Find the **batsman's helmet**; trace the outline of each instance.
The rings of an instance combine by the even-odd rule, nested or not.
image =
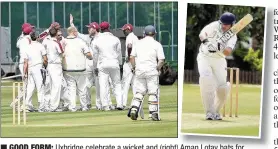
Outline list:
[[[227,12],[223,13],[220,17],[219,22],[220,20],[220,23],[227,25],[231,25],[235,24],[236,20],[236,18],[234,14],[229,12]]]
[[[152,35],[156,34],[156,30],[154,26],[150,25],[149,25],[145,27],[144,32],[145,35]]]

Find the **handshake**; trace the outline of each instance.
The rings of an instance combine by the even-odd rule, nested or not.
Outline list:
[[[217,42],[208,41],[208,39],[206,39],[201,42],[206,46],[207,46],[208,50],[210,53],[214,53],[218,51],[223,52],[223,47],[222,49],[221,43]]]

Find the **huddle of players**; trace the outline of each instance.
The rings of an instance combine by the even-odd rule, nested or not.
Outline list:
[[[67,37],[63,38],[59,23],[55,22],[45,31],[38,36],[34,33],[34,26],[27,23],[22,24],[22,35],[18,38],[17,46],[20,50],[20,63],[19,67],[25,82],[27,81],[26,104],[26,108],[29,112],[34,111],[34,107],[32,103],[32,95],[35,89],[37,89],[39,106],[38,112],[55,112],[68,110],[73,112],[77,111],[76,102],[76,95],[78,95],[80,100],[80,110],[85,111],[91,109],[91,98],[90,87],[96,86],[96,109],[107,111],[113,109],[112,103],[110,97],[110,87],[116,98],[116,109],[121,110],[125,109],[127,105],[128,91],[130,86],[132,86],[133,94],[133,99],[130,107],[128,111],[128,116],[133,120],[137,120],[139,113],[143,119],[142,103],[146,94],[149,94],[149,117],[153,120],[160,120],[159,109],[159,83],[158,77],[165,58],[162,45],[154,39],[156,32],[154,27],[150,25],[145,27],[144,38],[140,40],[133,33],[133,26],[130,24],[126,24],[121,28],[126,36],[126,46],[125,61],[123,65],[123,78],[120,77],[120,65],[122,65],[121,41],[110,32],[110,25],[107,21],[100,24],[93,22],[88,25],[88,35],[80,34],[73,23],[73,18],[71,14],[70,19],[70,26],[67,30]]]

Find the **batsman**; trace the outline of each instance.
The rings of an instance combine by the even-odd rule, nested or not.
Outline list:
[[[229,12],[224,12],[220,17],[220,19],[209,24],[202,29],[199,35],[199,37],[202,43],[199,49],[199,53],[197,57],[198,68],[199,74],[199,82],[201,95],[206,116],[206,120],[222,120],[220,113],[221,108],[223,107],[228,96],[230,91],[230,83],[226,81],[227,75],[227,63],[225,57],[230,55],[234,49],[237,41],[237,36],[235,35],[225,42],[218,40],[235,24],[236,20],[235,15]]]

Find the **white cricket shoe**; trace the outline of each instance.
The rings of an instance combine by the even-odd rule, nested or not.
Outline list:
[[[111,110],[109,106],[104,106],[103,109],[105,111],[110,111]]]
[[[113,105],[111,105],[109,106],[110,110],[115,110],[117,108]]]
[[[206,115],[206,120],[213,120],[214,119],[214,115],[212,113],[208,112]]]
[[[82,108],[82,111],[89,111],[89,109],[87,108]]]
[[[77,111],[74,107],[73,109],[69,109],[70,112],[76,112]]]
[[[123,110],[125,108],[122,106],[117,106],[116,109],[119,110]]]
[[[220,114],[218,113],[216,113],[214,119],[215,120],[222,120],[222,118]]]

